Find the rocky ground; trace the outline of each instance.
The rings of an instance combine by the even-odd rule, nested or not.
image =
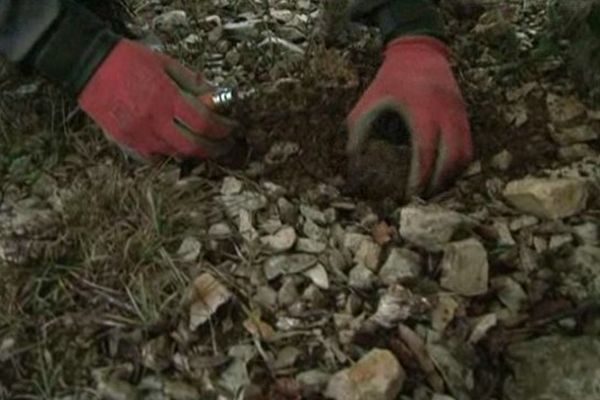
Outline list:
[[[405,205],[392,198],[369,200],[349,192],[345,174],[343,118],[378,66],[379,46],[375,34],[361,27],[345,29],[337,10],[345,1],[333,1],[328,10],[311,0],[257,2],[228,0],[189,2],[153,0],[132,4],[133,32],[200,69],[216,84],[232,83],[256,92],[235,111],[251,149],[244,163],[222,165],[167,162],[159,166],[141,165],[125,158],[70,103],[44,84],[31,78],[3,79],[0,128],[2,190],[0,217],[0,399],[259,399],[564,400],[599,399],[600,268],[598,139],[600,114],[568,72],[570,42],[551,33],[546,1],[444,1],[456,69],[470,107],[478,159],[453,189],[429,201],[417,199]],[[373,186],[360,193],[382,191]]]

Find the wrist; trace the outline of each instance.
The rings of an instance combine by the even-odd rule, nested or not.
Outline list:
[[[118,35],[114,34],[105,23],[88,10],[70,1],[64,1],[61,6],[60,14],[48,31],[29,53],[24,61],[26,67],[32,68],[73,95],[78,95],[85,86],[96,70],[120,39]]]
[[[444,24],[440,13],[436,5],[437,0],[380,0],[372,1],[361,0],[355,2],[351,8],[351,15],[353,20],[363,21],[369,25],[379,27],[385,43],[406,35],[426,35],[435,37],[441,40],[445,40],[445,35]]]

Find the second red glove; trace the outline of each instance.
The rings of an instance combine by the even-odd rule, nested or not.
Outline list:
[[[471,162],[473,155],[473,148],[465,105],[460,90],[451,70],[448,58],[448,50],[441,41],[429,36],[406,36],[390,42],[386,48],[384,61],[375,79],[348,117],[349,132],[348,151],[350,157],[360,151],[375,132],[377,121],[384,115],[394,114],[404,121],[408,131],[409,138],[393,138],[400,142],[404,139],[411,144],[412,156],[407,186],[403,191],[406,198],[416,195],[430,195],[442,189],[456,177]],[[395,134],[401,136],[402,131]]]

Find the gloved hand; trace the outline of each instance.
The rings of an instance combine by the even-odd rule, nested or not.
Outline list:
[[[402,190],[406,199],[416,195],[430,195],[444,188],[469,164],[473,156],[473,148],[465,105],[460,90],[454,77],[448,59],[449,51],[441,41],[429,36],[404,36],[389,43],[386,48],[384,61],[375,79],[348,117],[349,137],[347,149],[350,161],[367,146],[368,141],[376,137],[385,139],[392,145],[408,143],[411,147],[410,171],[406,185]],[[382,120],[391,116],[402,120],[406,132],[396,128],[393,132],[374,132],[382,125]]]
[[[167,56],[153,51],[137,43],[122,38],[112,50],[96,71],[79,95],[78,101],[82,109],[104,129],[107,136],[129,152],[147,159],[160,155],[179,157],[211,158],[220,156],[228,151],[233,143],[229,136],[233,122],[215,114],[200,100],[214,90],[201,77]]]

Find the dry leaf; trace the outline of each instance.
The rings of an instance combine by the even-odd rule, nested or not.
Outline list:
[[[266,341],[270,341],[275,337],[276,333],[274,329],[268,324],[264,322],[258,318],[250,318],[245,320],[243,324],[244,328],[252,335],[257,336]]]
[[[372,231],[372,235],[373,239],[378,245],[382,246],[388,243],[392,240],[394,229],[384,221],[381,221],[373,227]]]
[[[195,293],[194,298],[195,299],[190,308],[190,329],[194,330],[203,324],[216,312],[219,307],[229,301],[232,296],[231,292],[211,275],[206,273],[198,277],[194,282]]]

